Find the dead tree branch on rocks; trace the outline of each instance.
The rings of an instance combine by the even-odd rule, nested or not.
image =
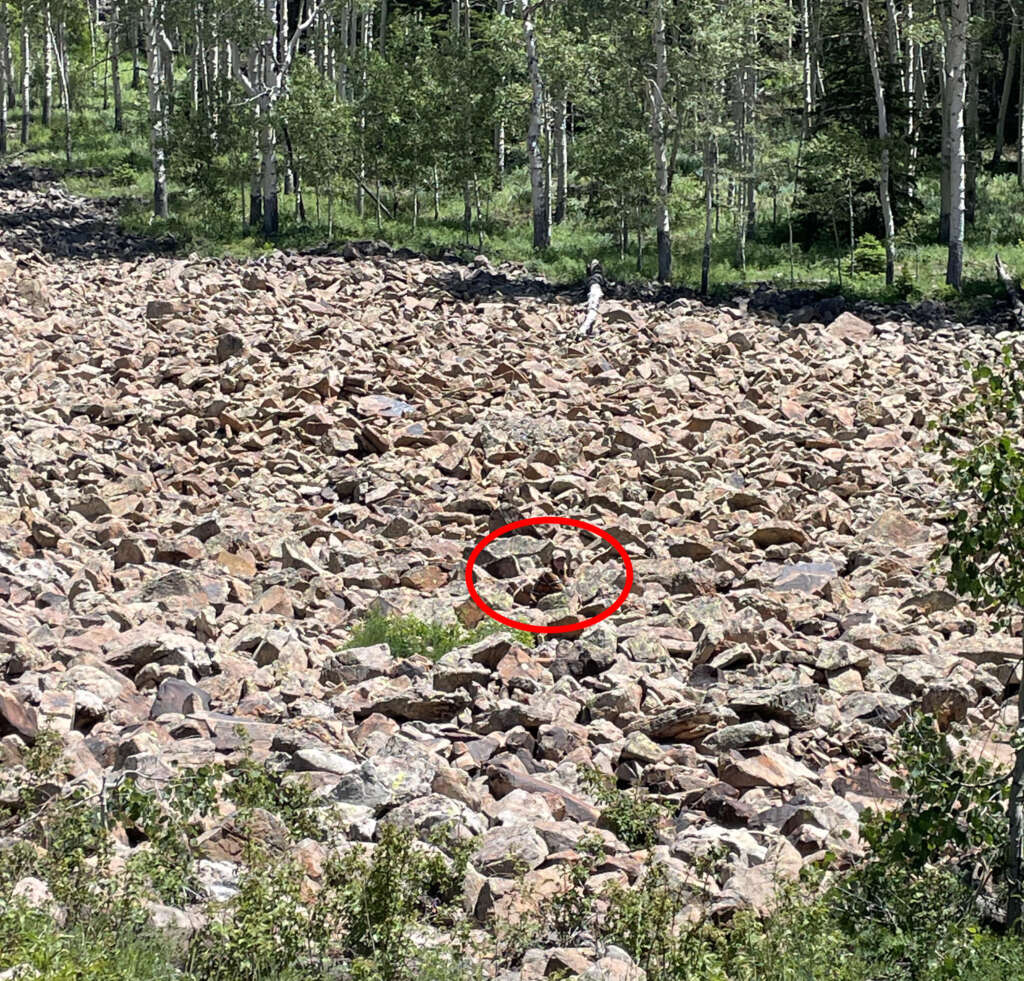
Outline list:
[[[995,257],[996,271],[1006,290],[1009,298],[1015,322],[1018,329],[1024,330],[1024,302],[1022,302],[1018,288],[1011,274],[997,253]]]
[[[603,287],[605,283],[602,268],[598,260],[591,260],[587,267],[588,279],[588,295],[587,314],[578,332],[578,337],[587,337],[591,335],[597,320],[600,302],[603,297]]]

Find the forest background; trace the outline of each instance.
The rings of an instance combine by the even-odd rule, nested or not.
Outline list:
[[[173,235],[183,250],[244,253],[370,236],[429,252],[454,249],[522,262],[556,280],[577,279],[588,259],[599,258],[614,278],[655,278],[726,296],[740,285],[765,281],[891,301],[929,296],[981,308],[1003,293],[993,262],[998,252],[1014,271],[1024,267],[1024,32],[1016,5],[1001,0],[199,0],[0,0],[0,156],[55,167],[78,192],[118,197],[125,225]]]

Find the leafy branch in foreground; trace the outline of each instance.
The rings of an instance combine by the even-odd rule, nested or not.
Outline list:
[[[948,537],[935,556],[949,560],[948,581],[952,589],[968,598],[974,608],[992,613],[997,624],[1009,630],[1012,616],[1024,609],[1024,385],[1024,371],[1019,354],[1008,344],[993,364],[968,365],[972,385],[962,400],[937,427],[937,435],[932,445],[948,468],[948,478],[956,496],[952,512],[947,517]],[[1024,721],[1024,674],[1019,693],[1015,760],[1009,798],[1009,840],[1005,863],[1008,889],[1007,921],[1012,930],[1020,931],[1024,894]]]

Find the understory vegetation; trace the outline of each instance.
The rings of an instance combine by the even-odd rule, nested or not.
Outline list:
[[[424,621],[412,616],[388,615],[372,610],[353,630],[346,648],[357,648],[380,644],[388,644],[391,655],[400,659],[419,655],[436,661],[452,650],[469,645],[494,633],[510,632],[522,646],[533,647],[536,642],[536,634],[519,630],[512,631],[496,622],[487,621],[469,629],[460,623],[445,624],[434,621]]]
[[[916,716],[899,733],[904,801],[894,811],[865,811],[861,830],[871,851],[850,869],[839,870],[830,854],[780,889],[772,916],[742,912],[721,923],[698,886],[675,883],[663,865],[650,860],[636,885],[595,896],[584,887],[605,854],[597,834],[582,839],[557,894],[533,903],[524,887],[525,913],[472,934],[461,907],[463,877],[476,843],[447,825],[417,839],[410,830],[381,822],[374,845],[346,843],[332,803],[242,752],[233,762],[183,770],[164,782],[129,776],[110,788],[57,790],[53,777],[63,766],[59,736],[44,732],[6,782],[0,859],[0,970],[20,966],[27,977],[130,981],[349,978],[372,980],[480,978],[482,958],[511,967],[531,945],[617,945],[627,951],[654,981],[910,981],[914,979],[1004,979],[1024,975],[1024,946],[1001,931],[989,913],[1002,903],[999,856],[1005,845],[1005,776],[958,750],[957,732],[940,732],[933,717]],[[635,848],[671,839],[671,812],[633,788],[616,787],[612,777],[588,776],[606,823]],[[201,845],[205,817],[228,814],[244,844],[244,861],[224,899],[205,898]],[[32,905],[10,897],[13,885],[27,875],[45,881],[53,898]],[[304,875],[311,867],[288,842],[318,843],[324,854],[315,882]],[[711,855],[696,868],[705,884],[728,877],[723,857]],[[156,912],[169,906],[192,915],[158,931]],[[286,840],[265,831],[269,823],[287,829]]]
[[[589,260],[599,259],[609,278],[622,283],[655,279],[657,254],[634,239],[627,254],[622,254],[614,229],[593,223],[582,200],[570,197],[565,221],[553,228],[550,247],[534,252],[528,223],[529,183],[524,167],[509,173],[501,189],[481,185],[480,212],[470,239],[464,234],[462,197],[446,194],[440,198],[438,219],[420,213],[413,227],[411,196],[398,191],[392,200],[396,217],[359,215],[351,194],[334,196],[329,220],[326,202],[307,190],[304,220],[297,216],[295,195],[281,192],[280,229],[271,239],[242,219],[247,191],[240,188],[232,195],[217,196],[170,178],[171,217],[154,220],[149,203],[152,193],[142,128],[111,135],[97,110],[78,122],[78,158],[70,168],[62,158],[57,133],[15,157],[21,162],[54,170],[73,192],[116,201],[125,231],[159,238],[172,237],[178,252],[251,257],[278,248],[299,250],[371,239],[430,255],[449,253],[468,259],[482,251],[493,263],[514,262],[554,283],[578,282]],[[979,215],[975,224],[967,227],[963,285],[959,293],[944,283],[946,247],[929,241],[930,227],[918,223],[901,234],[895,283],[884,283],[884,247],[870,231],[857,236],[853,255],[825,239],[789,245],[787,225],[767,218],[749,233],[742,269],[736,264],[737,238],[728,215],[722,214],[710,265],[710,293],[720,301],[763,283],[782,288],[807,288],[829,295],[891,303],[931,298],[946,303],[961,316],[981,314],[1006,295],[995,273],[994,258],[997,252],[1012,269],[1024,269],[1024,192],[1011,174],[979,176]],[[682,174],[673,187],[673,208],[678,217],[673,237],[674,281],[684,286],[699,283],[704,233],[700,180]],[[926,177],[919,180],[922,202],[938,198],[938,181]]]

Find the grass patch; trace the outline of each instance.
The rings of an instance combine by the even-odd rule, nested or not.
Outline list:
[[[502,632],[512,633],[521,645],[532,648],[536,642],[536,635],[525,631],[510,630],[497,623],[484,623],[470,630],[460,624],[445,624],[423,621],[413,616],[385,615],[372,610],[363,621],[354,629],[345,649],[383,644],[387,644],[393,656],[399,659],[420,655],[436,661],[452,650],[469,645],[491,634]]]

